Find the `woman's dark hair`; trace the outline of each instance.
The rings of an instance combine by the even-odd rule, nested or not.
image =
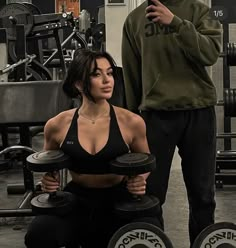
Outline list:
[[[92,73],[96,72],[97,68],[97,66],[96,59],[105,58],[107,59],[110,64],[113,71],[115,74],[116,65],[114,60],[109,53],[102,51],[104,52],[98,51],[93,51],[86,49],[77,49],[74,53],[73,59],[68,69],[66,77],[63,84],[63,89],[66,94],[70,97],[75,98],[82,95],[79,91],[75,86],[76,81],[81,81],[83,86],[83,92],[88,99],[95,102],[94,98],[92,96],[90,91],[91,89],[91,83],[90,78],[91,74]],[[91,72],[91,68],[93,68],[93,71]]]

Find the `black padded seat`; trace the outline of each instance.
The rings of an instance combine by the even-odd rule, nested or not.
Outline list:
[[[15,82],[0,82],[0,91],[1,95],[0,102],[0,129],[2,136],[3,149],[7,146],[6,132],[16,131],[18,126],[20,129],[28,127],[29,131],[28,135],[34,135],[38,132],[43,130],[43,126],[47,120],[56,115],[62,111],[68,109],[72,107],[72,100],[65,95],[62,89],[63,81],[50,80],[46,81],[37,81]],[[28,144],[21,144],[24,145],[30,145]]]

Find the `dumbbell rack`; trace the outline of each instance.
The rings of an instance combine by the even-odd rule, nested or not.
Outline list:
[[[227,60],[227,56],[223,56],[223,79],[224,97],[223,101],[225,106],[224,105],[224,110],[231,110],[224,113],[224,129],[223,133],[217,133],[217,139],[224,139],[224,150],[218,150],[216,154],[216,165],[215,182],[216,188],[223,188],[224,185],[236,185],[236,150],[232,150],[232,138],[236,138],[236,133],[231,133],[231,118],[236,116],[236,113],[233,113],[234,107],[232,105],[236,100],[232,99],[234,95],[234,89],[230,89],[230,65],[233,66],[236,64],[229,64]],[[212,8],[213,12],[217,18],[221,21],[223,28],[223,51],[229,50],[229,23],[236,23],[236,19],[234,13],[232,13],[230,7],[233,0],[226,1],[220,0],[212,0]],[[230,99],[226,98],[230,95]],[[232,55],[234,55],[234,51],[231,49],[233,51]]]

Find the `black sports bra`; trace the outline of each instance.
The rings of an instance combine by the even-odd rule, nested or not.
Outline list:
[[[75,113],[72,120],[70,127],[64,140],[62,144],[61,149],[65,154],[69,155],[72,161],[71,166],[68,168],[71,170],[83,174],[106,174],[110,172],[109,167],[110,167],[109,162],[117,157],[121,155],[129,152],[128,145],[124,141],[122,136],[118,125],[116,116],[112,105],[110,105],[110,124],[108,141],[105,145],[100,151],[93,155],[89,153],[83,148],[79,142],[78,135],[77,137],[78,131],[77,120],[79,115],[78,113],[78,109],[76,109]]]

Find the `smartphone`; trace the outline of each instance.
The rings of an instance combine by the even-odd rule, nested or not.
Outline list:
[[[148,6],[153,5],[153,2],[151,0],[147,0]],[[152,17],[148,17],[148,20],[151,21],[152,21],[153,18]]]
[[[148,6],[153,5],[153,2],[151,0],[147,0],[148,4]]]

